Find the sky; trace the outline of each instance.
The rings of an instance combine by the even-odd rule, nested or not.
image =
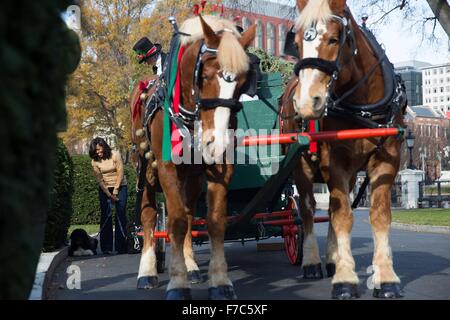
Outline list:
[[[369,14],[368,26],[373,30],[378,40],[386,49],[387,55],[392,63],[410,60],[417,60],[437,64],[450,62],[450,56],[448,52],[449,46],[448,37],[441,26],[437,24],[435,32],[437,40],[431,43],[427,40],[422,40],[422,33],[418,30],[421,25],[420,19],[424,16],[428,17],[433,15],[425,0],[415,1],[414,5],[416,9],[415,13],[410,15],[405,19],[402,12],[398,10],[389,15],[389,20],[382,24],[371,25],[380,15],[378,9],[374,8],[361,9],[361,1],[355,0],[348,0],[348,6],[359,23],[360,21],[359,16],[364,12]],[[270,1],[286,4],[295,4],[295,0],[272,0]],[[431,31],[431,24],[428,24],[428,31]]]

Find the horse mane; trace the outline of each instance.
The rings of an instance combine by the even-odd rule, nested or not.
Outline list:
[[[330,20],[333,13],[330,7],[328,0],[313,0],[315,1],[310,0],[301,12],[299,17],[296,23],[296,30],[302,29],[304,30],[310,27],[316,22],[321,22],[325,24]]]
[[[241,36],[240,32],[236,28],[235,24],[232,21],[216,16],[207,15],[202,17],[205,21],[212,29],[217,34],[222,33],[217,55],[218,61],[222,69],[235,74],[239,74],[247,72],[249,68],[249,59],[244,49],[238,40]],[[189,36],[181,36],[181,44],[186,45],[191,44],[199,40],[204,38],[203,31],[199,17],[194,17],[184,21],[180,28],[180,31],[189,34]]]

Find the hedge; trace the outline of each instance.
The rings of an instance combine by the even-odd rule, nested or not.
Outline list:
[[[27,299],[33,286],[37,264],[40,256],[44,239],[46,216],[49,203],[49,190],[53,175],[57,142],[57,128],[64,128],[66,121],[65,98],[65,87],[68,74],[74,71],[79,61],[81,50],[77,34],[67,28],[60,16],[72,1],[64,0],[59,1],[49,0],[30,1],[26,0],[1,0],[0,6],[0,128],[0,299]]]
[[[71,225],[98,224],[100,223],[100,206],[98,192],[98,185],[94,177],[90,158],[86,155],[73,155],[74,169],[74,187],[73,206],[74,210],[71,221]],[[136,177],[135,169],[129,165],[125,165],[124,168],[128,184],[127,217],[128,221],[134,220],[134,207],[136,195],[135,189]]]
[[[67,234],[70,223],[73,210],[72,201],[72,197],[74,189],[74,168],[72,160],[62,140],[59,140],[56,155],[56,167],[54,171],[54,182],[50,192],[50,205],[47,216],[43,251],[52,251],[61,247],[67,243]]]

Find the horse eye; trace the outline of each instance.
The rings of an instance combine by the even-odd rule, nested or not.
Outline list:
[[[330,40],[329,38],[328,44],[330,45],[334,45],[338,43],[338,39],[332,38]]]

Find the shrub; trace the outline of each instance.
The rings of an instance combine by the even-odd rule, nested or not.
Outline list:
[[[260,66],[261,72],[266,73],[271,73],[280,72],[282,75],[284,83],[287,84],[289,78],[293,75],[294,65],[292,62],[289,62],[279,57],[271,55],[261,49],[255,48],[249,48],[249,52],[255,54],[260,60]]]
[[[98,185],[94,177],[90,158],[86,155],[73,155],[74,169],[74,186],[75,188],[73,200],[73,205],[74,211],[72,217],[71,224],[83,225],[84,224],[100,224],[100,206],[98,192]],[[124,169],[128,184],[127,217],[129,221],[134,218],[134,207],[136,196],[135,188],[136,178],[135,169],[129,165],[125,165]]]
[[[54,182],[52,187],[50,190],[50,206],[47,215],[44,244],[44,251],[50,251],[62,247],[66,242],[66,237],[68,229],[70,225],[71,217],[73,211],[72,202],[72,197],[74,189],[73,182],[74,169],[72,160],[62,140],[59,140],[56,152],[56,166],[54,172]]]
[[[32,288],[44,238],[46,217],[49,203],[49,189],[53,175],[57,142],[57,128],[64,128],[66,121],[65,98],[65,86],[68,74],[76,68],[80,57],[80,45],[77,35],[66,27],[61,17],[61,12],[66,10],[71,1],[42,0],[38,1],[12,0],[1,0],[0,5],[1,32],[0,37],[0,155],[0,299],[27,299]]]

